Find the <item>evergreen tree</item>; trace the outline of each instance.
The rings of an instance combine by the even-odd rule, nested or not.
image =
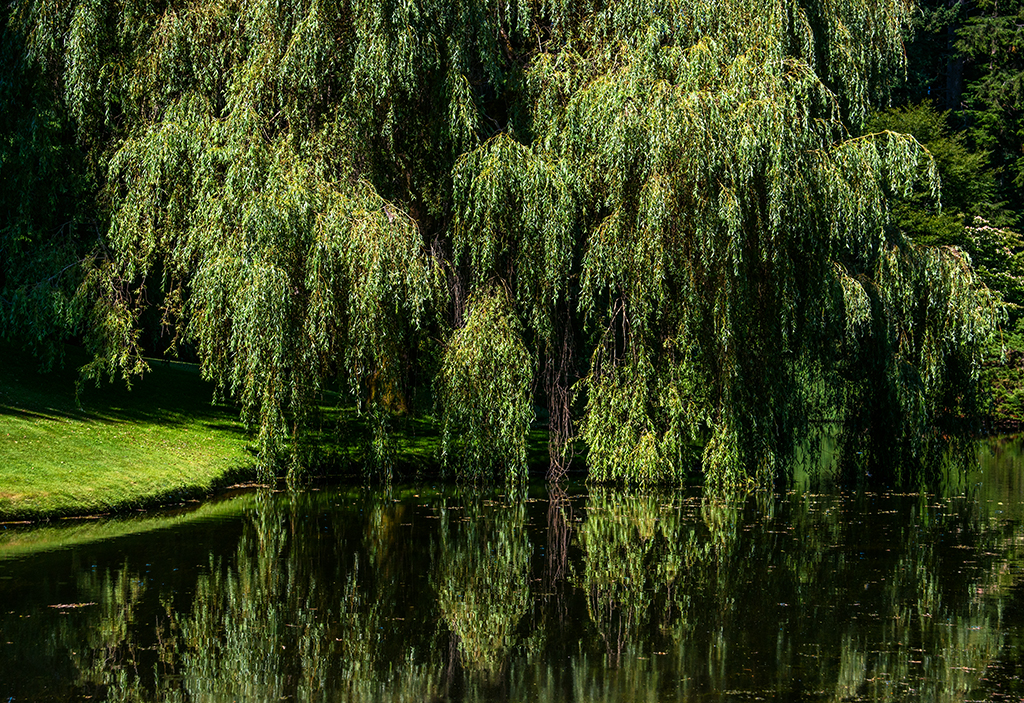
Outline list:
[[[920,185],[910,195],[896,199],[893,209],[895,224],[915,241],[926,244],[966,246],[964,227],[978,217],[1001,223],[1007,223],[1013,216],[996,202],[997,180],[986,151],[970,150],[965,132],[952,130],[949,125],[950,111],[938,111],[929,101],[912,105],[893,108],[872,114],[863,128],[866,133],[896,132],[913,136],[924,148],[919,157]],[[941,184],[941,203],[927,188],[925,173],[932,167],[936,168]]]
[[[965,22],[973,4],[962,0],[919,0],[911,19],[909,30],[905,36],[907,61],[906,82],[894,89],[893,102],[901,106],[907,106],[929,100],[941,109],[956,111],[962,107],[966,63],[964,57],[957,48],[958,32]]]
[[[996,427],[1015,428],[1024,423],[1024,342],[1021,313],[1024,308],[1024,239],[1005,224],[1013,221],[1013,213],[996,202],[997,179],[986,152],[969,150],[966,131],[953,132],[948,125],[948,112],[939,112],[927,102],[916,105],[888,110],[874,114],[865,127],[869,131],[890,130],[914,136],[928,151],[920,157],[920,169],[926,169],[933,161],[942,182],[942,206],[925,190],[920,188],[908,196],[897,199],[893,209],[895,222],[902,232],[919,243],[954,246],[970,255],[973,268],[986,286],[1001,297],[1003,304],[1000,334],[985,347],[983,385],[986,389],[987,414]]]
[[[1019,228],[1024,203],[1024,112],[1024,4],[1018,0],[999,2],[992,0],[978,0],[977,9],[959,32],[958,48],[970,62],[968,80],[965,97],[971,137],[978,148],[990,151],[998,180],[998,198],[1012,209],[1017,219],[1015,223]]]

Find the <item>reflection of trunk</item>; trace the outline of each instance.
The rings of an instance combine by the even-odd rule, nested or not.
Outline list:
[[[568,549],[573,536],[571,503],[563,489],[556,484],[549,486],[549,505],[547,515],[547,537],[546,560],[543,578],[543,592],[557,598],[557,610],[560,624],[564,622],[566,612],[564,590],[558,588],[565,583],[568,566]]]
[[[595,587],[591,589],[589,596],[591,613],[603,613],[604,617],[600,618],[601,622],[596,622],[598,631],[606,646],[606,664],[608,668],[615,669],[620,667],[626,643],[627,633],[634,631],[634,611],[628,605],[615,603],[608,595],[600,592],[599,588]]]
[[[557,306],[555,326],[547,352],[544,381],[549,413],[548,441],[549,457],[547,480],[557,482],[563,478],[571,462],[571,457],[566,451],[566,446],[573,435],[571,411],[572,401],[572,385],[576,379],[576,374],[574,349],[576,348],[572,310],[563,302]]]
[[[442,694],[442,699],[448,699],[451,694],[458,657],[458,636],[454,631],[449,631],[448,661],[445,670],[445,682]]]

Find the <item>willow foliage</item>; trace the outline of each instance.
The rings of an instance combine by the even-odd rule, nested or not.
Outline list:
[[[526,433],[533,415],[529,392],[532,373],[530,356],[522,341],[520,327],[502,292],[479,296],[471,303],[465,326],[456,331],[446,349],[438,379],[438,397],[444,411],[442,445],[443,459],[463,473],[476,478],[487,477],[496,469],[503,469],[512,477],[521,478],[526,464]]]
[[[156,306],[175,338],[195,348],[206,374],[241,402],[269,470],[289,442],[300,467],[303,435],[322,392],[339,382],[374,420],[378,461],[386,466],[389,418],[410,411],[416,388],[434,387],[444,418],[445,446],[472,472],[504,465],[521,475],[533,406],[547,406],[555,475],[580,446],[586,451],[594,478],[645,482],[679,478],[697,463],[719,484],[772,479],[813,419],[844,421],[859,438],[866,420],[888,447],[912,456],[928,444],[940,416],[971,416],[976,388],[977,347],[989,330],[993,305],[958,251],[914,246],[889,224],[889,200],[919,179],[921,148],[911,137],[888,132],[858,136],[859,125],[903,69],[902,33],[912,8],[905,0],[813,0],[580,2],[240,0],[23,0],[8,10],[8,36],[24,43],[26,79],[51,88],[100,184],[86,199],[99,213],[99,241],[87,259],[80,296],[97,359],[92,374],[141,369],[143,315]]]

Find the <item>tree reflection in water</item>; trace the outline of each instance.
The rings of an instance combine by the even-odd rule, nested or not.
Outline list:
[[[145,589],[144,581],[123,566],[112,572],[107,571],[101,575],[94,572],[84,572],[78,575],[78,588],[85,602],[96,605],[85,629],[72,625],[64,629],[61,639],[69,643],[69,657],[78,673],[78,685],[88,691],[106,691],[106,700],[129,701],[143,700],[144,694],[139,678],[140,655],[138,642],[130,635],[137,624],[137,607]]]
[[[90,547],[89,558],[53,556],[26,561],[18,577],[27,587],[0,580],[0,632],[7,648],[0,660],[0,692],[17,699],[146,701],[287,700],[315,701],[428,700],[652,701],[691,700],[707,696],[832,700],[965,700],[1020,693],[1014,673],[1024,639],[1024,613],[1018,603],[1024,537],[1015,478],[1003,493],[989,486],[982,495],[945,499],[926,494],[809,493],[739,495],[712,501],[687,492],[665,493],[602,489],[552,494],[550,500],[459,491],[427,495],[365,491],[259,495],[238,527],[211,526],[208,545],[178,538],[163,553],[142,540]]]
[[[245,531],[231,568],[216,564],[209,577],[200,577],[191,616],[182,623],[182,685],[192,699],[204,700],[399,701],[431,700],[438,688],[438,667],[416,663],[415,649],[409,646],[396,661],[385,656],[379,635],[388,601],[375,597],[358,549],[349,554],[350,544],[319,545],[300,530],[298,514],[303,508],[296,496],[289,496],[285,512],[266,497],[255,511],[252,529]],[[381,543],[371,531],[363,548],[385,573],[390,564],[381,554]],[[389,511],[384,499],[370,500],[367,505],[371,524],[383,525]],[[386,591],[393,591],[393,582],[386,578],[375,581]]]
[[[525,530],[525,503],[521,498],[496,507],[478,494],[468,495],[455,512],[447,503],[441,505],[439,535],[434,551],[432,580],[444,622],[457,641],[461,663],[470,674],[468,685],[494,686],[506,672],[508,652],[516,642],[517,628],[530,603],[529,560],[532,549]]]

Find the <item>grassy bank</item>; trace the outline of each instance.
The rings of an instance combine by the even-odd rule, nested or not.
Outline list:
[[[87,360],[82,352],[70,348],[64,369],[40,375],[36,360],[8,347],[0,347],[4,368],[0,376],[0,521],[118,512],[176,502],[208,494],[217,487],[253,477],[253,460],[236,407],[210,404],[214,389],[202,380],[194,366],[153,361],[152,370],[128,389],[121,383],[85,384],[76,399],[77,368]],[[321,422],[310,453],[314,475],[361,481],[365,478],[372,434],[366,420],[332,394],[320,414]],[[438,475],[439,428],[432,417],[396,419],[392,429],[396,478],[415,479]],[[536,428],[529,433],[528,458],[532,471],[543,473],[547,460],[547,432]]]
[[[245,432],[233,407],[211,405],[212,390],[190,366],[155,363],[152,372],[133,384],[130,391],[119,383],[83,387],[76,403],[76,366],[85,361],[72,350],[64,370],[39,375],[35,360],[8,348],[1,349],[5,367],[0,375],[0,520],[111,512],[164,503],[207,494],[214,488],[246,475],[252,465]]]

